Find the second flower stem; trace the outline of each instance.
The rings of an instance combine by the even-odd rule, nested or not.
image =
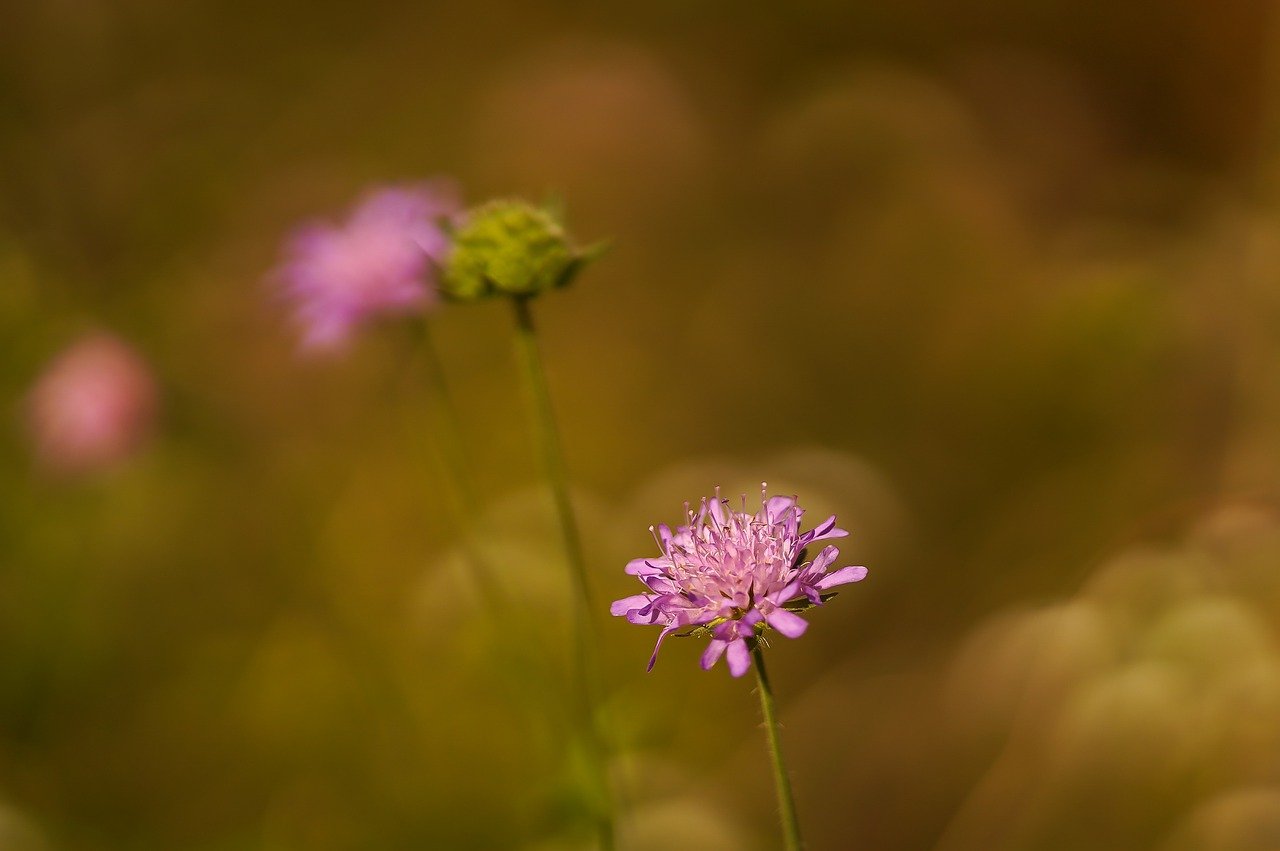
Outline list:
[[[475,531],[479,519],[480,505],[472,484],[463,441],[460,419],[449,391],[443,364],[435,347],[429,327],[423,320],[413,326],[417,344],[426,373],[437,440],[430,443],[438,452],[461,549],[471,571],[471,576],[490,615],[497,622],[502,622],[508,614],[506,599],[480,550]]]
[[[752,655],[772,765],[782,831],[786,851],[801,851],[803,847],[793,793],[782,754],[779,736],[779,729],[773,695],[759,641],[752,641]]]
[[[573,641],[587,740],[589,769],[602,801],[601,811],[596,814],[601,849],[608,851],[614,847],[613,807],[607,767],[608,761],[597,708],[598,686],[590,632],[594,606],[580,535],[570,495],[567,469],[531,310],[530,299],[517,297],[512,300],[515,315],[516,347],[528,391],[538,448],[554,502],[564,548],[573,586]]]

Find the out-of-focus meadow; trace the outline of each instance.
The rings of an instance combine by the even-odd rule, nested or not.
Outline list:
[[[574,232],[615,245],[570,288],[537,304],[599,599],[635,593],[625,560],[656,552],[647,528],[709,491],[798,493],[816,518],[835,511],[852,532],[843,554],[872,573],[817,613],[801,641],[775,641],[770,657],[802,817],[813,849],[1262,851],[1280,846],[1280,199],[1271,21],[1261,0],[1163,3],[736,3],[308,2],[10,1],[0,21],[0,849],[557,849],[585,841],[563,726],[565,586],[549,506],[530,447],[503,304],[455,307],[433,316],[483,497],[482,548],[520,605],[498,625],[479,608],[430,458],[431,421],[406,340],[391,328],[370,333],[344,357],[307,361],[262,279],[296,220],[337,214],[369,184],[453,174],[473,201],[511,193],[563,197]],[[751,683],[697,668],[698,647],[672,640],[646,676],[653,632],[608,618],[597,623],[616,740],[624,849],[775,848],[774,807]],[[42,465],[26,426],[31,389],[45,364],[76,339],[105,330],[129,342],[155,373],[157,422],[129,460],[89,474]]]

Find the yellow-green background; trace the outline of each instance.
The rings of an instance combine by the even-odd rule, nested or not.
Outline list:
[[[369,184],[454,174],[470,197],[560,194],[582,239],[614,238],[611,254],[537,307],[602,610],[597,626],[618,750],[624,849],[777,848],[763,738],[749,681],[697,669],[698,648],[673,640],[651,675],[642,670],[655,632],[607,618],[603,603],[637,590],[621,565],[654,549],[647,528],[717,486],[754,494],[761,479],[852,530],[844,553],[872,574],[813,616],[810,632],[769,650],[802,817],[814,850],[1262,851],[1280,846],[1280,209],[1271,10],[1262,0],[1143,2],[669,2],[635,3],[4,0],[0,19],[0,849],[556,849],[587,841],[565,756],[563,576],[523,417],[504,304],[447,308],[433,318],[476,466],[486,555],[522,608],[497,626],[477,604],[430,460],[431,426],[405,337],[379,328],[343,359],[306,362],[262,279],[295,221],[339,212]],[[80,333],[104,326],[131,341],[156,368],[165,405],[155,440],[127,467],[74,481],[34,468],[21,428],[21,400],[44,362]]]

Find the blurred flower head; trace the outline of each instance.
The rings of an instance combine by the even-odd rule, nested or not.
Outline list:
[[[496,200],[468,212],[454,234],[453,246],[446,265],[443,284],[446,295],[459,300],[474,300],[493,295],[531,296],[547,290],[567,285],[585,263],[594,257],[596,248],[581,252],[573,247],[560,223],[552,213],[519,200]]]
[[[847,536],[847,531],[836,527],[834,514],[809,532],[799,532],[803,511],[793,497],[769,497],[762,491],[762,508],[753,514],[743,510],[729,510],[717,491],[713,500],[703,499],[697,513],[686,507],[688,523],[673,531],[663,523],[653,531],[663,554],[659,557],[634,559],[626,567],[626,572],[638,577],[648,591],[613,602],[610,612],[637,624],[660,624],[663,628],[648,665],[651,670],[663,639],[679,628],[695,627],[690,634],[711,636],[700,663],[708,670],[725,654],[732,676],[745,674],[750,662],[749,640],[755,640],[769,627],[790,638],[800,637],[808,625],[796,612],[824,603],[824,591],[836,586],[861,580],[868,574],[865,567],[851,566],[827,572],[840,551],[829,544],[811,561],[805,561],[807,547],[815,542]]]
[[[303,333],[303,348],[318,350],[341,348],[360,324],[375,317],[410,313],[428,309],[437,302],[436,268],[448,251],[449,239],[444,225],[461,207],[453,184],[440,180],[419,184],[379,189],[365,195],[342,226],[315,222],[299,228],[284,246],[285,258],[272,277],[292,304]]]
[[[46,467],[65,472],[82,472],[109,466],[134,452],[149,433],[157,408],[157,390],[148,366],[130,347],[110,334],[96,333],[70,346],[50,362],[32,389],[27,401],[28,424],[38,460]]]

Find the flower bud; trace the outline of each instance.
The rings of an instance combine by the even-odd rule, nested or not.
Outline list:
[[[469,212],[453,235],[453,247],[444,267],[443,290],[447,296],[456,300],[475,300],[494,295],[526,297],[566,285],[593,254],[579,251],[572,246],[562,226],[551,213],[519,200],[491,201]]]

